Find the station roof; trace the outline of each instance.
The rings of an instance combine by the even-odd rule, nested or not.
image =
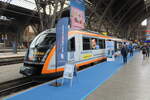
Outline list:
[[[4,2],[0,1],[0,15],[5,16],[7,16],[7,18],[12,19],[12,18],[20,20],[24,20],[26,18],[31,18],[28,20],[32,21],[29,23],[34,23],[35,21],[35,23],[39,22],[39,20],[38,13],[35,11],[29,9],[14,5],[10,4],[5,4]]]
[[[146,2],[149,0],[145,1],[147,0],[86,0],[89,4],[93,5],[94,10],[101,16],[103,16],[103,14],[105,14],[104,16],[106,17],[113,22],[114,25],[118,27],[122,27],[122,28],[129,25],[130,24],[138,24],[142,22],[143,20],[149,16],[150,16],[150,7],[149,3]]]
[[[113,25],[119,28],[123,28],[127,27],[132,24],[139,24],[146,18],[150,16],[150,4],[149,0],[85,0],[88,6],[89,5],[91,6],[86,9],[90,9],[97,13],[100,17],[102,17],[106,18],[111,21]],[[2,8],[2,5],[0,8],[0,14],[3,13],[3,15],[12,16],[14,16],[19,19],[22,20],[21,18],[28,17],[32,16],[31,21],[35,21],[38,22],[39,20],[38,14],[35,12],[31,10],[24,8],[13,5],[14,6],[10,5],[7,8],[7,9]],[[0,0],[0,4],[2,3]]]

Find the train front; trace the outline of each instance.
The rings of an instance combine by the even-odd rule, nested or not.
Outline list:
[[[54,30],[47,30],[42,32],[37,36],[35,38],[30,45],[30,47],[29,47],[24,59],[24,64],[20,69],[20,73],[26,76],[30,76],[39,75],[41,74],[42,68],[47,57],[49,53],[53,47],[56,39],[55,35],[56,35]]]

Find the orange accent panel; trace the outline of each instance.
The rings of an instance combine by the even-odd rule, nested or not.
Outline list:
[[[56,71],[56,69],[52,69],[48,70],[41,74],[49,74],[57,72]],[[64,68],[58,68],[57,71],[58,72],[64,71]]]
[[[42,70],[42,74],[47,73],[48,73],[52,70],[48,70],[48,66],[52,58],[52,55],[53,57],[55,50],[56,52],[56,47],[54,46],[48,56],[45,62]]]
[[[85,62],[78,64],[76,64],[77,68],[79,68],[81,66],[89,64],[97,61],[100,61],[107,58],[105,57],[101,57],[103,58],[99,58]]]
[[[88,61],[83,63],[77,64],[76,65],[78,69],[80,66],[86,65],[92,63],[96,61],[100,61],[104,59],[106,59],[106,57],[101,57],[103,58],[100,58]],[[52,69],[48,70],[41,74],[46,74],[55,73],[56,71],[56,69]],[[58,68],[57,71],[58,72],[64,71],[64,68]]]

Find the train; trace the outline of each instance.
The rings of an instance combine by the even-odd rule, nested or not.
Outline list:
[[[69,30],[68,33],[68,63],[72,63],[76,65],[77,69],[82,68],[84,68],[85,65],[88,65],[97,62],[105,61],[107,58],[105,54],[105,41],[114,41],[115,47],[114,46],[115,52],[118,52],[120,48],[120,44],[125,43],[126,41],[121,39],[115,38],[109,36],[105,36],[100,34],[99,33],[87,30]],[[57,69],[57,73],[55,69],[56,60],[55,62],[56,52],[56,29],[48,29],[40,33],[34,38],[29,47],[25,56],[23,65],[20,69],[20,73],[26,76],[46,75],[55,74],[60,72],[61,74],[64,70],[64,66],[59,66]]]

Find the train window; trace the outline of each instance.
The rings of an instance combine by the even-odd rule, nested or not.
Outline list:
[[[96,38],[92,38],[91,41],[91,45],[92,49],[99,49],[98,40]]]
[[[68,43],[69,44],[68,47],[68,51],[75,51],[75,37],[74,37],[70,39]]]
[[[115,49],[115,53],[117,50],[117,43],[118,45],[117,41],[114,42],[115,44],[114,43],[115,47],[114,46]]]
[[[105,49],[105,40],[103,40],[103,49]]]
[[[90,50],[90,38],[83,37],[83,50]]]
[[[55,35],[56,34],[52,34],[46,33],[44,34],[42,34],[37,37],[39,38],[35,38],[31,44],[31,48],[38,46],[39,47],[43,47],[53,45],[56,40]]]
[[[99,48],[101,49],[105,49],[105,40],[99,40]]]

